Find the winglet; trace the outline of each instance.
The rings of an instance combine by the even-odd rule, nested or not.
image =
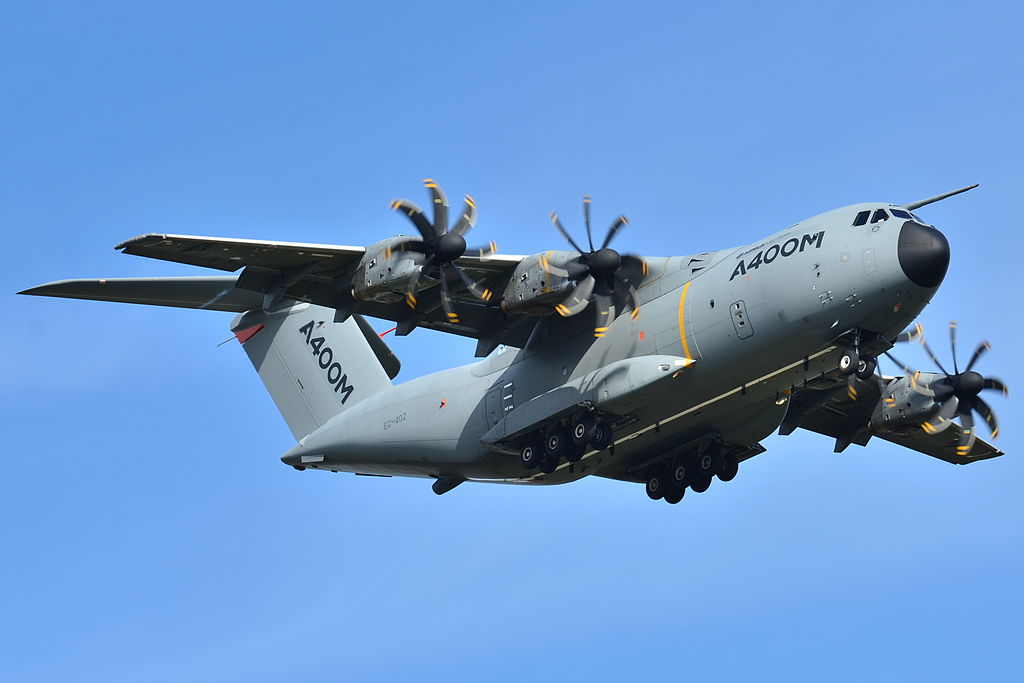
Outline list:
[[[925,199],[905,204],[904,208],[911,211],[922,207],[970,190],[979,186],[979,184],[975,184],[964,187]]]

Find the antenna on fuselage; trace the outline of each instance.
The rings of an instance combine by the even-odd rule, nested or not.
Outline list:
[[[907,210],[912,211],[922,207],[970,190],[979,186],[979,184],[973,184],[959,189],[918,201],[909,203],[904,205]]]

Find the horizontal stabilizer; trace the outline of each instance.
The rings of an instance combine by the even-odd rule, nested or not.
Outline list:
[[[172,277],[62,280],[45,284],[19,292],[19,294],[129,303],[235,312],[239,313],[262,306],[263,295],[256,292],[235,288],[236,276],[202,277]]]

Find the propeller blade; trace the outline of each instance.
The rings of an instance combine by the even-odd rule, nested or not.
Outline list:
[[[415,310],[417,305],[416,289],[423,269],[417,269],[413,274],[407,286],[406,290],[405,299],[406,303],[411,309]]]
[[[930,396],[934,396],[934,392],[928,386],[923,386],[916,381],[921,373],[910,368],[904,364],[888,352],[883,353],[892,361],[902,369],[910,381],[911,388],[921,395]]]
[[[595,291],[596,295],[613,297],[615,293],[615,286],[616,282],[614,276],[609,277],[603,277],[596,282]]]
[[[585,277],[589,275],[589,268],[585,265],[577,261],[573,261],[567,264],[565,269],[550,263],[546,256],[542,256],[543,262],[542,264],[547,272],[557,276],[562,277],[579,282]]]
[[[628,285],[628,302],[631,312],[631,320],[636,321],[639,316],[640,312],[636,288],[631,285]]]
[[[968,456],[976,439],[974,424],[971,408],[965,401],[958,406],[958,413],[960,418],[961,430],[959,441],[956,450],[957,455],[962,456]]]
[[[449,265],[459,276],[468,290],[475,296],[485,302],[489,302],[493,295],[489,289],[473,281],[463,270],[459,268],[453,263]]]
[[[566,265],[565,271],[568,277],[573,280],[578,281],[590,274],[589,268],[587,265],[578,261],[572,261]]]
[[[433,228],[435,236],[439,237],[447,232],[448,226],[448,205],[446,196],[442,188],[432,179],[427,178],[423,182],[429,193],[430,193],[434,209],[434,215]]]
[[[496,242],[492,241],[487,245],[479,247],[471,247],[467,248],[463,255],[466,256],[480,257],[492,255],[497,252],[498,248]]]
[[[431,246],[426,242],[414,239],[400,244],[396,249],[401,252],[404,251],[410,251],[425,254],[430,254],[432,250]],[[390,254],[386,253],[386,257],[390,258]]]
[[[989,350],[992,348],[988,341],[983,341],[974,352],[965,370],[965,373],[971,371],[976,362]]]
[[[903,370],[906,375],[914,375],[916,372],[903,363],[898,359],[888,352],[883,353],[893,362]]]
[[[932,351],[928,345],[923,335],[920,342],[925,351],[930,358],[935,364],[942,373],[946,375],[951,375],[942,365],[935,354]]]
[[[590,297],[594,287],[595,277],[588,275],[582,280],[581,280],[563,302],[556,306],[556,310],[562,317],[570,317],[577,314],[586,308],[590,301]]]
[[[591,197],[588,195],[583,195],[583,205],[584,221],[588,240],[588,244],[592,253],[594,251],[591,228],[590,211]]]
[[[475,202],[471,196],[466,195],[463,209],[459,219],[451,231],[462,236],[464,236],[474,225],[476,220],[477,214],[476,206]]]
[[[440,281],[441,303],[448,323],[457,324],[459,320],[458,316],[454,309],[453,304],[449,295],[449,291],[446,276],[442,270]]]
[[[628,219],[625,215],[621,215],[615,219],[610,228],[601,247],[602,249],[607,248],[619,230],[626,225],[628,225]]]
[[[1003,395],[1008,397],[1008,389],[1004,383],[998,379],[994,378],[988,378],[984,380],[983,388],[988,389],[995,389],[1001,391]]]
[[[922,429],[929,434],[935,434],[943,432],[953,424],[953,418],[957,415],[958,411],[959,401],[954,395],[944,403],[938,413],[927,421],[921,424]]]
[[[988,404],[984,400],[979,397],[975,397],[973,407],[985,421],[992,435],[993,439],[997,439],[999,433],[998,422],[994,412]]]
[[[950,321],[949,326],[950,338],[950,342],[954,367],[954,374],[960,374],[957,365],[956,342],[956,334],[957,326],[956,321]]]
[[[393,210],[400,211],[406,215],[426,242],[433,243],[436,238],[433,228],[423,213],[421,208],[411,201],[403,199],[393,199],[389,206]]]
[[[897,336],[894,342],[898,343],[905,342],[909,342],[923,336],[923,326],[919,323],[915,323],[915,325]]]
[[[621,265],[616,274],[625,281],[632,285],[640,284],[648,273],[647,263],[643,258],[633,254],[625,254],[621,256]]]
[[[602,294],[599,293],[594,295],[595,301],[595,305],[596,319],[594,331],[594,336],[598,338],[604,337],[610,324],[614,318],[615,308],[610,295]]]
[[[556,276],[571,279],[567,270],[555,265],[551,264],[549,260],[543,255],[540,256],[542,266],[544,267],[547,272]]]
[[[560,221],[555,211],[552,211],[550,215],[551,220],[555,227],[577,252],[581,253],[586,253],[573,239],[563,226]]]
[[[847,380],[847,396],[849,400],[854,401],[858,400],[859,396],[859,392],[856,386],[862,382],[858,379],[855,374],[850,374]]]

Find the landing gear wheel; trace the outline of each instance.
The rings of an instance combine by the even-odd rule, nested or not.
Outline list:
[[[857,371],[856,370],[855,376],[861,380],[868,380],[874,375],[877,365],[876,361],[870,358],[859,360]]]
[[[687,467],[682,463],[678,463],[669,470],[669,482],[674,488],[685,489],[687,482]]]
[[[520,455],[520,462],[523,467],[528,470],[536,468],[541,464],[542,454],[539,445],[533,442],[529,442],[521,448]]]
[[[714,474],[715,468],[715,459],[710,450],[708,450],[696,457],[691,468],[691,478],[694,479],[710,478]]]
[[[723,460],[722,466],[720,468],[717,473],[719,479],[724,482],[730,481],[735,477],[738,472],[738,468],[739,464],[737,459],[732,456],[726,456]]]
[[[646,482],[646,492],[649,498],[653,500],[658,500],[665,496],[667,482],[663,472],[659,470],[651,475]]]
[[[683,499],[685,492],[685,487],[669,487],[664,494],[664,500],[670,504],[678,504]]]
[[[582,457],[585,451],[584,447],[570,443],[567,447],[565,453],[565,458],[568,462],[573,463],[578,462]]]
[[[593,438],[596,427],[595,421],[592,415],[587,415],[574,422],[570,432],[570,439],[573,444],[581,448],[585,448]]]
[[[602,422],[596,425],[591,442],[591,446],[594,450],[601,451],[606,449],[612,444],[613,438],[612,431],[607,422]]]
[[[691,481],[689,485],[692,490],[697,493],[702,493],[708,490],[712,481],[712,474],[700,474]]]
[[[557,461],[566,451],[568,443],[568,435],[564,428],[558,428],[547,436],[544,446],[544,455]]]
[[[847,375],[853,374],[857,371],[860,360],[859,355],[855,350],[848,350],[843,353],[839,360],[838,368],[842,374]]]

